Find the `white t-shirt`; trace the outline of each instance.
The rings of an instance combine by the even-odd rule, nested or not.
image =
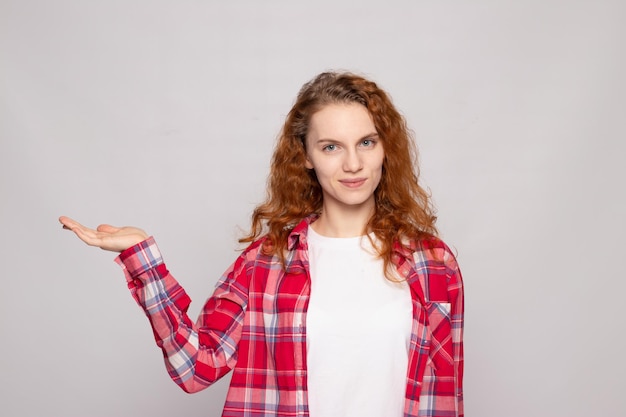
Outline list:
[[[382,260],[377,258],[367,237],[343,238],[332,238],[321,236],[309,227],[308,240],[311,282],[312,287],[307,314],[307,359],[310,417],[399,417],[403,416],[408,362],[408,349],[412,323],[412,304],[409,286],[406,282],[394,283],[385,278]]]

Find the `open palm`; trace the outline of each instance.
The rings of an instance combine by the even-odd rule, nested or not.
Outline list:
[[[148,236],[143,230],[133,227],[116,227],[106,224],[99,225],[96,229],[91,229],[66,216],[62,216],[58,219],[65,229],[71,230],[80,239],[88,245],[98,247],[104,250],[120,252],[146,239]]]

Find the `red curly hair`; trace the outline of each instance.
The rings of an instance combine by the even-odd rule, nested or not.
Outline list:
[[[405,245],[407,240],[421,240],[437,236],[436,218],[429,194],[418,183],[419,173],[416,148],[404,117],[397,111],[388,95],[373,82],[355,74],[343,72],[326,72],[319,75],[302,87],[280,133],[272,159],[266,201],[258,206],[253,213],[250,233],[239,242],[251,242],[266,234],[264,249],[268,254],[277,254],[284,262],[288,236],[295,225],[311,214],[319,214],[322,207],[323,197],[322,189],[313,170],[305,168],[306,154],[306,139],[311,116],[327,105],[342,103],[359,103],[368,109],[384,148],[384,157],[381,180],[375,192],[375,211],[366,226],[367,232],[373,232],[377,239],[375,246],[384,263],[386,275],[390,276],[394,243]]]

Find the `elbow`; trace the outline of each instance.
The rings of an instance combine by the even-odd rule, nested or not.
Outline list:
[[[209,373],[203,372],[199,372],[197,365],[194,374],[184,380],[180,378],[173,378],[174,382],[187,394],[191,394],[199,392],[207,388],[216,382],[228,372],[228,369],[219,369],[224,372],[218,372],[218,370],[212,370],[214,371]]]
[[[179,386],[185,393],[189,394],[193,394],[201,391],[209,386],[210,385],[206,385],[202,386],[198,384],[180,384]]]

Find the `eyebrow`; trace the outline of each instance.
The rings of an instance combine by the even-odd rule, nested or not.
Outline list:
[[[368,134],[367,134],[358,139],[359,141],[367,139],[377,138],[381,138],[378,132],[373,132]],[[342,141],[340,141],[335,139],[327,138],[324,138],[320,139],[315,142],[316,144],[328,142],[337,143]]]

